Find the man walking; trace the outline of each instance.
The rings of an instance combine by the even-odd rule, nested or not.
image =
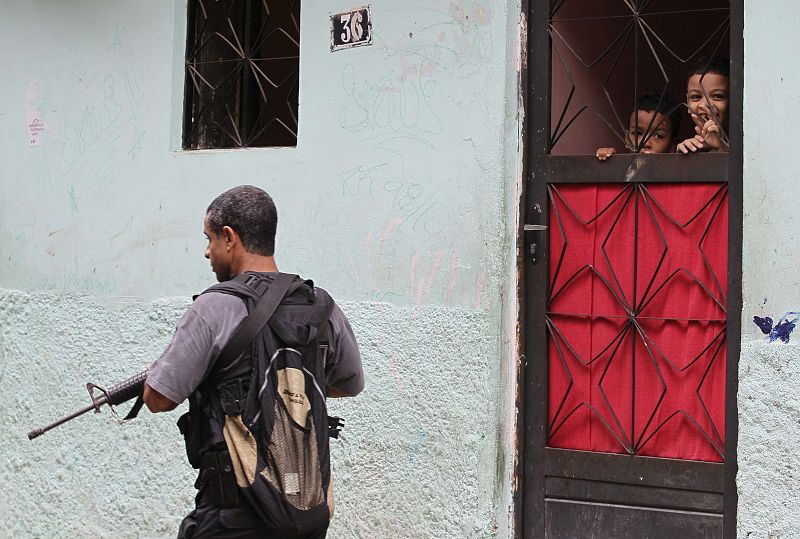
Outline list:
[[[248,303],[235,294],[216,291],[213,287],[198,297],[182,317],[170,344],[149,370],[144,392],[144,401],[152,412],[169,411],[188,398],[191,410],[178,423],[187,441],[187,452],[191,463],[200,470],[197,482],[196,508],[181,523],[178,539],[197,539],[203,537],[246,538],[278,537],[267,525],[249,496],[238,496],[242,486],[241,474],[232,475],[231,468],[245,469],[248,463],[231,462],[226,444],[231,434],[222,428],[228,425],[219,408],[219,388],[246,385],[250,375],[255,347],[247,346],[235,360],[222,365],[216,363],[221,353],[248,316]],[[204,232],[209,241],[205,253],[219,282],[242,281],[262,296],[277,279],[278,271],[274,256],[274,244],[277,222],[277,212],[271,197],[259,188],[245,185],[233,188],[217,197],[209,206],[204,221]],[[328,397],[354,396],[364,388],[364,378],[360,354],[351,326],[342,311],[331,301],[332,307],[327,321],[324,363],[320,369],[324,380],[313,380],[313,386],[325,388]],[[291,289],[315,297],[323,292],[297,279]],[[326,535],[328,514],[323,525],[305,538],[320,538]],[[327,466],[327,425],[325,425],[325,445],[319,453]],[[324,494],[328,504],[332,504],[332,492],[327,488]],[[246,388],[234,399],[234,403],[245,400]],[[285,388],[280,391],[291,396],[296,395]],[[286,400],[290,405],[298,400]]]

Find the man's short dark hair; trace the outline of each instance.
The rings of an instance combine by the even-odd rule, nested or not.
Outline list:
[[[214,199],[208,207],[206,221],[210,230],[217,235],[221,234],[223,227],[228,226],[238,234],[244,248],[251,253],[264,256],[272,256],[274,252],[275,237],[277,225],[277,210],[271,197],[263,190],[257,187],[249,185],[242,185],[231,189],[223,193]]]
[[[689,67],[687,78],[697,75],[701,75],[702,76],[708,73],[720,75],[729,78],[730,76],[730,63],[729,59],[721,56],[707,56],[696,59]]]
[[[670,94],[648,93],[642,95],[638,98],[633,112],[637,111],[654,112],[662,114],[670,119],[670,126],[671,130],[670,134],[671,140],[677,139],[681,121],[681,105]],[[643,129],[647,128],[646,124],[645,126],[639,126]],[[654,123],[653,128],[658,127]]]

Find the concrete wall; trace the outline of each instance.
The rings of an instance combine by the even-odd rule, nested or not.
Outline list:
[[[790,312],[800,310],[800,281],[797,276],[800,254],[797,245],[798,212],[800,200],[797,184],[800,156],[793,148],[794,132],[800,120],[800,64],[796,52],[800,5],[790,0],[745,3],[744,228],[742,341],[739,371],[739,472],[737,478],[739,497],[739,537],[755,539],[800,536],[800,519],[797,515],[800,496],[800,355],[797,332],[788,334],[788,344],[765,335],[753,321],[754,316],[773,318],[773,330],[780,320],[796,320],[799,315]]]
[[[514,433],[514,228],[518,182],[517,72],[519,3],[490,0],[372,0],[374,45],[330,53],[329,12],[352,7],[351,3],[303,1],[298,148],[189,152],[179,150],[185,32],[184,2],[144,1],[0,1],[0,103],[0,309],[0,537],[170,537],[193,502],[192,478],[174,422],[180,412],[142,418],[120,427],[107,414],[83,417],[30,443],[25,432],[87,403],[84,382],[110,383],[137,372],[161,352],[190,297],[213,282],[203,251],[202,220],[207,202],[225,189],[244,182],[262,186],[274,196],[279,209],[278,262],[281,269],[309,276],[332,292],[352,320],[364,357],[369,387],[360,398],[331,405],[348,419],[342,439],[332,445],[338,508],[331,537],[481,537],[509,534]],[[28,127],[35,118],[45,126],[32,146]]]
[[[297,149],[180,152],[184,3],[0,1],[0,99],[0,324],[0,537],[169,537],[192,502],[191,476],[174,423],[178,413],[144,417],[121,428],[106,413],[82,418],[30,443],[26,431],[88,402],[82,386],[87,380],[108,384],[136,372],[162,350],[190,296],[213,281],[202,254],[201,220],[206,203],[223,189],[249,181],[272,192],[281,210],[278,259],[282,269],[312,276],[335,295],[353,321],[364,354],[369,386],[362,397],[332,405],[349,420],[341,441],[333,444],[338,510],[332,537],[509,536],[514,432],[514,240],[518,178],[517,58],[519,4],[496,1],[373,0],[375,45],[330,54],[328,12],[352,6],[306,1],[302,12],[300,136]],[[800,83],[793,50],[800,9],[790,0],[746,3],[745,46],[744,303],[739,395],[739,534],[742,538],[799,536],[797,475],[800,464],[800,361],[794,333],[786,344],[763,334],[751,317],[792,320],[800,307],[795,229],[799,199],[794,178],[800,159],[791,147]],[[36,118],[46,127],[32,147],[27,125]]]

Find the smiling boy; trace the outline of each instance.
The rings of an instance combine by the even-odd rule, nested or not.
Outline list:
[[[703,58],[694,63],[690,68],[687,81],[687,105],[691,118],[695,125],[695,135],[685,140],[677,145],[677,150],[682,153],[705,151],[728,151],[727,137],[728,121],[729,86],[729,59],[715,56],[710,58]]]

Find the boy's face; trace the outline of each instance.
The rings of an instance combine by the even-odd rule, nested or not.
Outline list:
[[[704,77],[699,74],[693,75],[687,80],[687,104],[690,111],[700,117],[703,121],[710,120],[715,120],[716,113],[722,128],[727,129],[727,115],[729,92],[729,82],[728,77],[715,73],[706,73]]]
[[[630,115],[628,136],[630,143],[638,147],[642,139],[647,135],[647,140],[645,141],[640,153],[668,153],[672,150],[671,121],[669,117],[661,113],[650,111],[638,110]],[[652,126],[648,132],[647,130],[652,120]]]

